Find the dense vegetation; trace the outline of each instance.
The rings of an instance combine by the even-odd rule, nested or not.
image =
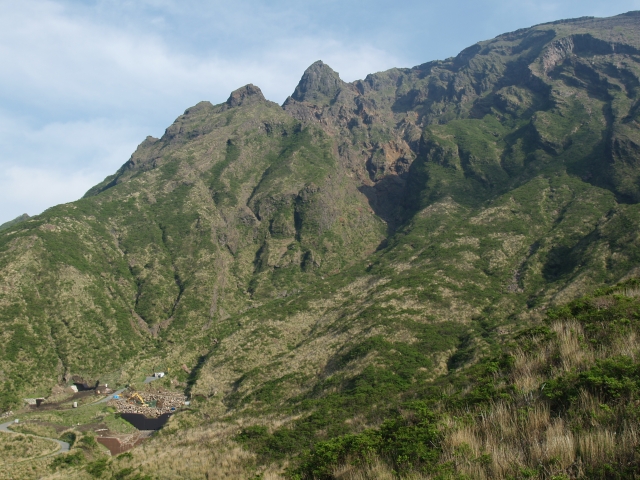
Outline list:
[[[28,214],[24,214],[14,219],[4,223],[0,225],[0,231],[8,228],[30,218]]]
[[[292,478],[332,478],[337,471],[360,470],[383,463],[402,477],[414,471],[440,478],[634,478],[640,466],[637,425],[640,399],[640,347],[635,337],[640,333],[640,281],[633,280],[612,288],[603,289],[549,312],[542,325],[517,332],[513,343],[502,346],[472,367],[454,371],[426,387],[420,383],[404,388],[401,396],[382,382],[377,385],[383,392],[374,400],[394,399],[385,406],[391,410],[380,427],[315,443],[310,449],[305,441],[288,443],[301,458],[292,472]],[[283,448],[280,430],[269,434],[255,427],[242,431],[240,439],[262,454],[278,459]]]
[[[192,407],[174,416],[161,433],[126,457],[107,461],[86,436],[70,454],[54,461],[52,474],[126,478],[160,477],[380,478],[633,478],[637,471],[638,333],[638,282],[640,259],[640,118],[640,15],[635,11],[615,18],[565,20],[508,33],[468,48],[455,58],[371,75],[349,84],[322,61],[311,65],[283,107],[267,101],[253,84],[236,90],[223,105],[202,102],[182,114],[160,139],[147,138],[120,170],[73,203],[59,206],[0,231],[0,411],[18,406],[25,396],[47,395],[54,385],[66,385],[74,374],[116,385],[139,382],[151,371],[168,371],[162,386],[186,390]]]

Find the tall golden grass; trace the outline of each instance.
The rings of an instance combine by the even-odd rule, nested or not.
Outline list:
[[[635,334],[627,333],[614,339],[608,347],[593,348],[587,341],[581,324],[574,320],[562,320],[551,325],[552,340],[538,343],[525,350],[517,349],[513,352],[514,364],[509,377],[495,380],[511,383],[517,391],[510,399],[479,407],[445,412],[441,426],[443,436],[441,462],[462,478],[479,479],[537,478],[543,479],[583,477],[593,468],[606,462],[627,465],[640,460],[640,428],[627,417],[626,404],[606,406],[600,397],[582,390],[570,410],[578,413],[580,428],[576,428],[576,419],[566,412],[553,412],[541,391],[549,378],[587,369],[598,359],[614,355],[627,355],[635,359],[640,351],[640,344]],[[242,427],[252,424],[255,420],[239,420],[234,423],[221,422],[200,426],[193,424],[176,434],[160,434],[132,451],[132,458],[112,460],[113,470],[131,467],[142,474],[161,479],[245,479],[260,474],[264,480],[283,480],[286,464],[260,466],[255,455],[232,440]],[[332,477],[338,480],[388,480],[400,478],[384,459],[375,459],[368,464],[353,465],[347,462],[334,468]],[[293,418],[274,418],[262,418],[271,428],[288,424]],[[417,480],[428,480],[430,475],[416,473],[402,478]],[[86,472],[78,470],[75,478],[85,478]],[[57,473],[50,478],[63,478]],[[354,425],[362,420],[354,418]]]
[[[575,319],[555,322],[550,329],[556,335],[551,342],[537,345],[527,351],[515,350],[514,365],[510,380],[520,391],[513,402],[497,402],[486,408],[467,412],[457,412],[456,418],[467,418],[472,414],[473,422],[449,419],[444,426],[445,435],[443,461],[451,463],[457,473],[476,479],[497,479],[518,478],[526,471],[529,478],[552,478],[558,474],[578,479],[589,468],[609,462],[625,465],[639,460],[640,437],[637,426],[625,418],[625,404],[608,409],[608,420],[603,420],[603,400],[585,391],[580,392],[574,408],[590,421],[588,427],[577,432],[572,429],[567,419],[552,415],[548,404],[539,392],[546,378],[572,371],[581,371],[593,364],[594,360],[612,355],[626,355],[636,358],[640,345],[635,334],[626,334],[614,340],[610,347],[594,349],[585,341],[583,327]]]
[[[455,412],[446,417],[441,426],[444,436],[441,464],[448,463],[455,473],[463,478],[478,480],[525,478],[547,479],[560,478],[583,478],[590,469],[608,462],[624,466],[639,460],[640,435],[634,422],[612,420],[619,425],[615,431],[611,429],[611,422],[599,424],[597,412],[602,412],[602,399],[582,390],[575,406],[577,410],[594,419],[589,430],[574,431],[569,420],[553,414],[547,402],[539,395],[523,394],[514,402],[498,401],[486,407]],[[354,466],[348,462],[335,468],[332,476],[338,480],[396,479],[403,478],[428,479],[432,476],[415,474],[411,477],[399,477],[380,458],[367,465]],[[550,351],[562,350],[574,358],[567,360],[574,365],[580,365],[590,354],[579,354],[573,347],[575,335],[580,333],[571,321],[556,330],[560,333]],[[613,418],[623,418],[624,405],[610,411]],[[533,363],[539,362],[540,351],[529,354]],[[560,362],[556,368],[563,371],[568,364]]]

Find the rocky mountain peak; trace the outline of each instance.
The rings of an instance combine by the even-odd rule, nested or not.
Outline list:
[[[23,400],[51,391],[55,399],[47,408],[47,429],[68,430],[67,400],[57,400],[74,377],[145,388],[139,381],[155,370],[168,372],[160,390],[193,397],[196,408],[177,414],[170,427],[134,452],[126,464],[155,478],[171,477],[174,464],[161,467],[168,455],[183,455],[181,477],[249,477],[286,461],[297,479],[330,475],[366,441],[379,468],[348,472],[351,477],[390,478],[398,466],[395,452],[409,452],[401,470],[406,477],[441,468],[457,478],[514,478],[526,470],[575,480],[578,466],[593,477],[616,466],[622,478],[631,478],[640,461],[636,436],[640,340],[640,78],[640,17],[628,15],[605,19],[567,20],[513,32],[470,46],[454,58],[374,73],[349,84],[320,60],[309,67],[281,109],[251,84],[234,91],[221,106],[202,101],[179,116],[160,139],[148,137],[118,171],[90,190],[81,201],[56,206],[28,220],[0,227],[0,413],[20,407],[21,422],[39,418]],[[500,420],[519,417],[523,398],[531,407],[537,427],[504,444],[518,461],[508,470],[489,455],[480,463],[451,462],[459,438],[481,439],[489,453],[501,446]],[[123,470],[94,449],[74,449],[80,464],[56,473],[54,459],[31,462],[30,479],[64,472],[65,478],[83,478],[94,470],[116,478]],[[574,440],[563,452],[566,464],[532,452],[551,438]],[[24,457],[14,448],[5,455],[2,478],[24,478]],[[444,423],[470,410],[494,415],[494,424]],[[588,453],[581,445],[600,445],[615,430],[621,437],[604,455]],[[592,411],[581,395],[615,415],[598,414],[597,425],[584,426]],[[625,392],[604,392],[600,377],[625,385]],[[231,437],[226,414],[248,427]],[[104,404],[95,406],[105,425],[116,415]],[[86,415],[87,424],[74,426],[73,432],[88,432],[98,424]],[[208,439],[220,437],[220,454],[212,455]],[[240,439],[251,463],[234,453]],[[324,456],[335,445],[345,454]],[[589,297],[565,304],[585,292]],[[447,384],[446,399],[438,390]]]
[[[331,67],[319,60],[309,66],[304,73],[292,96],[294,100],[302,102],[308,102],[318,104],[328,104],[345,84],[340,78],[338,72],[334,71]]]
[[[266,100],[259,87],[252,84],[248,84],[232,92],[226,103],[230,107],[234,107],[242,105],[249,105]]]

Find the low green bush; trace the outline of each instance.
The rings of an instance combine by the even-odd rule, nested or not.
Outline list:
[[[87,472],[95,478],[99,478],[103,476],[107,472],[108,468],[108,462],[106,458],[102,458],[89,463],[86,467]]]
[[[85,460],[84,454],[80,451],[75,451],[77,452],[60,455],[55,457],[50,466],[52,470],[56,470],[59,468],[66,468],[78,466],[82,464]]]

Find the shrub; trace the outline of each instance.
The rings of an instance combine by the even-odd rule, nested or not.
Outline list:
[[[57,470],[59,468],[67,468],[77,466],[82,464],[85,459],[83,454],[79,451],[76,452],[57,456],[52,462],[50,466],[53,470]]]
[[[107,458],[102,458],[88,464],[86,468],[87,472],[94,477],[97,478],[101,477],[107,470],[108,466]]]

